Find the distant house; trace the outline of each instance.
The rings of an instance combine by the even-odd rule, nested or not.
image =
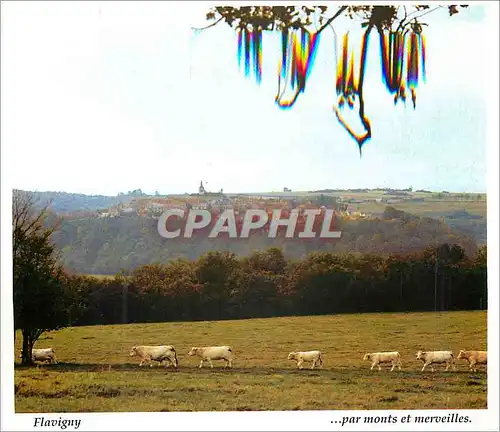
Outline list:
[[[194,204],[192,206],[193,211],[194,210],[205,210],[209,207],[209,203],[207,202],[202,202]]]
[[[115,218],[119,216],[119,212],[115,209],[111,209],[111,210],[104,212],[98,213],[97,216],[99,218]]]
[[[121,209],[120,214],[121,215],[129,216],[138,214],[136,213],[138,212],[134,209],[130,207],[126,207],[126,208]]]

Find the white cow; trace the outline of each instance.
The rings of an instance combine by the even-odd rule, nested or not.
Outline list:
[[[188,354],[190,356],[195,356],[201,357],[201,361],[199,367],[200,369],[203,365],[203,361],[208,361],[212,369],[213,367],[212,360],[225,360],[226,362],[224,368],[228,367],[231,368],[232,364],[233,357],[232,348],[228,346],[216,346],[212,347],[192,347]]]
[[[458,353],[457,359],[466,359],[469,363],[469,367],[472,371],[477,372],[476,364],[487,364],[487,351],[474,351],[460,350],[459,355]]]
[[[322,355],[321,351],[315,350],[314,351],[296,352],[290,352],[288,356],[288,360],[297,360],[297,369],[302,369],[302,365],[304,361],[307,362],[312,362],[311,370],[319,363],[320,369],[323,364]]]
[[[372,362],[370,370],[373,370],[374,366],[378,366],[379,372],[381,369],[380,363],[391,363],[392,367],[390,371],[394,370],[395,366],[398,366],[399,370],[401,370],[402,366],[401,358],[399,352],[395,351],[396,352],[382,352],[366,353],[363,358],[363,360],[371,360]]]
[[[452,351],[418,351],[416,355],[416,359],[424,362],[422,370],[423,372],[426,366],[431,365],[431,370],[434,372],[433,364],[439,364],[446,363],[446,367],[445,371],[449,370],[450,364],[454,370],[456,369],[454,356]]]
[[[142,366],[144,362],[149,363],[151,368],[153,365],[153,361],[159,362],[160,366],[164,361],[168,361],[165,364],[167,368],[171,363],[176,369],[178,367],[178,363],[175,348],[170,345],[163,346],[134,346],[130,353],[130,357],[137,356],[141,359],[139,366]]]
[[[57,364],[56,358],[55,355],[55,350],[52,348],[47,348],[43,349],[32,349],[32,361],[34,362],[38,361],[39,362],[47,362]],[[22,358],[22,351],[19,357]]]

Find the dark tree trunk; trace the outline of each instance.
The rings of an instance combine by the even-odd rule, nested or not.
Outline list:
[[[32,352],[34,341],[31,334],[32,333],[28,330],[24,329],[22,330],[23,338],[22,363],[24,365],[32,365],[33,363],[32,356]]]

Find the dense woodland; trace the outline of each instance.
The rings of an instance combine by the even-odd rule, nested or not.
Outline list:
[[[273,247],[281,248],[286,259],[300,260],[309,253],[317,251],[336,253],[370,253],[383,255],[421,251],[428,247],[445,243],[456,244],[463,248],[468,256],[476,254],[477,246],[473,238],[451,227],[448,223],[427,217],[419,217],[388,207],[379,219],[334,220],[333,228],[343,231],[341,238],[332,240],[308,239],[286,239],[282,236],[275,239],[269,239],[266,233],[261,231],[246,240],[222,238],[210,239],[205,235],[195,236],[191,239],[181,238],[168,240],[159,236],[157,229],[157,220],[134,215],[111,219],[99,219],[63,220],[58,230],[53,237],[56,245],[62,252],[62,261],[67,269],[77,273],[114,275],[123,269],[132,270],[139,266],[166,262],[180,258],[194,260],[212,250],[232,252],[240,256],[248,256],[255,250],[263,250]]]
[[[295,315],[313,315],[343,313],[487,309],[487,279],[486,246],[481,247],[473,259],[467,258],[463,249],[455,245],[442,244],[438,247],[407,255],[338,255],[322,252],[315,252],[298,261],[286,260],[282,251],[276,247],[241,258],[230,252],[209,252],[193,262],[181,259],[167,263],[139,267],[128,274],[123,273],[113,278],[105,279],[78,275],[68,276],[66,280],[71,307],[68,311],[68,325],[83,325],[173,321],[214,320]]]

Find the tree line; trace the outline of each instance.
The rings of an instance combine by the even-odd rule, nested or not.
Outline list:
[[[47,228],[47,212],[34,210],[31,198],[26,195],[15,196],[13,209],[14,305],[14,327],[23,333],[23,364],[31,363],[31,348],[43,332],[68,326],[175,321],[216,320],[297,315],[311,315],[345,313],[469,310],[487,308],[487,275],[486,246],[481,247],[473,257],[467,255],[461,246],[446,243],[407,254],[363,254],[314,251],[299,259],[286,259],[282,249],[273,247],[244,256],[228,251],[211,251],[194,260],[180,259],[140,266],[129,272],[124,271],[107,279],[70,273],[60,264],[59,253],[51,238],[57,227]]]
[[[297,315],[313,315],[343,313],[435,311],[487,309],[487,295],[486,246],[482,247],[474,259],[467,258],[462,248],[454,245],[443,244],[418,253],[401,256],[356,255],[352,254],[339,255],[323,252],[312,253],[297,261],[286,260],[281,250],[277,248],[256,252],[245,258],[226,251],[212,251],[193,261],[181,259],[164,264],[160,263],[138,267],[128,274],[122,273],[113,278],[103,280],[91,276],[71,275],[66,280],[72,298],[68,325],[85,325],[173,321],[216,320]]]

